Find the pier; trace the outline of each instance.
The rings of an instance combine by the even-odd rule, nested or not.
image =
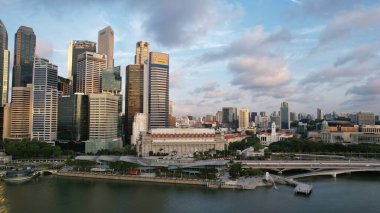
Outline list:
[[[308,195],[312,192],[312,185],[307,184],[296,181],[292,179],[275,175],[269,174],[267,171],[266,175],[266,179],[267,181],[271,181],[274,183],[278,182],[277,183],[289,185],[295,187],[293,191],[297,194],[301,194]]]

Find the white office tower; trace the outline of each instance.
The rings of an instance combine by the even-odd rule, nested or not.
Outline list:
[[[140,139],[141,133],[146,132],[148,127],[148,122],[147,115],[144,113],[136,113],[134,117],[133,125],[132,129],[131,142],[132,145],[136,145],[138,140]]]
[[[58,72],[58,66],[51,63],[46,59],[40,58],[34,58],[33,75],[33,88],[32,97],[33,101],[32,108],[32,138],[49,143],[54,144],[57,137],[58,94],[57,82],[58,78],[57,74]]]
[[[119,97],[115,95],[111,94],[89,94],[89,139],[86,143],[85,148],[87,153],[95,153],[102,149],[111,149],[121,148],[121,141],[117,134],[118,126],[118,105]]]
[[[107,55],[99,54],[91,52],[85,52],[79,55],[78,54],[77,69],[77,92],[86,94],[97,93],[102,93],[102,71],[107,68]]]

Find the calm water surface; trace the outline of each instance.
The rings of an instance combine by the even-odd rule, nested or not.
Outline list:
[[[380,173],[375,174],[356,174],[340,176],[335,179],[331,177],[323,177],[303,179],[302,181],[313,184],[313,193],[308,197],[294,195],[293,188],[286,186],[279,186],[278,191],[271,188],[259,188],[247,191],[233,190],[209,190],[203,187],[195,186],[182,186],[165,184],[135,183],[126,182],[67,178],[59,177],[41,177],[28,183],[18,184],[8,184],[0,183],[0,212],[113,212],[205,212],[209,213],[216,212],[267,212],[336,212],[355,213],[380,212]]]

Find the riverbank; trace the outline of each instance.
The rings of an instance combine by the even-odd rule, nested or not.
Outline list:
[[[131,176],[124,175],[104,174],[100,174],[84,172],[59,172],[54,175],[67,177],[84,178],[98,179],[115,180],[131,181],[142,182],[165,183],[172,184],[177,184],[196,185],[207,186],[209,182],[213,182],[215,181],[194,179],[173,178],[153,177]]]
[[[186,185],[193,185],[206,186],[207,188],[218,189],[254,189],[260,186],[267,186],[272,184],[262,182],[262,177],[242,178],[232,181],[219,181],[211,180],[193,179],[175,178],[153,177],[132,176],[128,175],[101,174],[84,172],[59,172],[54,175],[66,177],[81,178],[101,179],[110,180],[118,180],[127,181],[159,183],[173,184]]]

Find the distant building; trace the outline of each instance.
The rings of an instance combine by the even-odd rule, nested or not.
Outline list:
[[[239,129],[243,130],[249,128],[249,110],[247,109],[240,109],[239,112]]]
[[[281,122],[281,129],[290,129],[290,113],[289,106],[287,102],[283,102],[282,101],[280,110]]]
[[[356,118],[357,118],[356,120],[358,125],[375,125],[375,117],[374,113],[370,112],[360,112],[356,114]]]
[[[101,93],[102,87],[101,89],[102,77],[102,72],[107,66],[107,56],[105,55],[95,53],[91,52],[85,52],[79,55],[78,54],[77,69],[77,92],[86,94],[97,93]]]
[[[71,93],[71,83],[70,79],[67,79],[60,76],[58,76],[58,86],[57,86],[58,88],[59,96],[66,95],[70,95]]]
[[[113,29],[109,26],[106,27],[98,32],[98,52],[99,54],[103,54],[107,56],[107,68],[113,68],[114,66],[114,33]]]
[[[137,147],[138,155],[142,155],[144,157],[149,156],[149,153],[163,153],[180,155],[185,156],[192,156],[196,152],[202,152],[211,150],[215,150],[222,151],[225,149],[226,141],[223,134],[217,133],[212,129],[192,128],[179,129],[159,128],[149,130],[147,134],[143,134],[140,142],[139,140]]]
[[[323,111],[319,108],[317,108],[317,119],[322,120],[324,119],[324,115]]]
[[[35,58],[34,62],[33,75],[33,94],[32,117],[32,138],[49,143],[54,144],[57,138],[57,127],[58,105],[58,90],[57,86],[58,82],[58,67],[50,62],[46,59],[40,58]]]
[[[75,93],[78,92],[76,83],[77,81],[77,66],[78,56],[83,53],[87,51],[88,52],[96,52],[96,44],[95,42],[80,40],[75,40],[70,42],[68,50],[68,74],[71,85],[71,93]]]
[[[251,112],[250,115],[250,122],[256,122],[256,120],[257,112]]]
[[[147,132],[148,123],[147,115],[144,113],[136,113],[134,117],[134,121],[133,122],[131,138],[130,140],[132,145],[136,145],[139,139],[140,141],[141,139],[141,134]]]
[[[149,57],[150,44],[148,42],[142,41],[140,41],[136,43],[136,51],[135,60],[135,64],[139,65],[143,65],[144,63]]]
[[[149,103],[148,107],[149,113],[148,112],[149,120],[149,129],[158,128],[168,128],[169,124],[168,120],[169,110],[169,55],[164,53],[155,52],[151,52],[149,60]]]
[[[224,107],[222,108],[223,118],[223,125],[224,127],[236,130],[238,125],[237,110],[237,108],[235,107]]]
[[[24,26],[20,26],[18,30],[15,35],[14,61],[12,87],[25,87],[33,82],[33,63],[35,54],[36,40],[36,36],[34,33],[32,28]]]
[[[274,142],[282,141],[293,137],[293,134],[289,133],[281,133],[277,134],[276,130],[276,126],[274,122],[272,122],[271,129],[271,133],[264,132],[257,134],[257,136],[260,140],[260,143],[263,145],[267,146]]]
[[[76,93],[74,94],[60,97],[58,104],[58,132],[57,137],[59,140],[78,141],[85,141],[89,139],[89,104],[88,95],[84,95],[83,93]]]
[[[290,112],[290,122],[296,121],[300,120],[298,118],[298,113],[296,112]]]

